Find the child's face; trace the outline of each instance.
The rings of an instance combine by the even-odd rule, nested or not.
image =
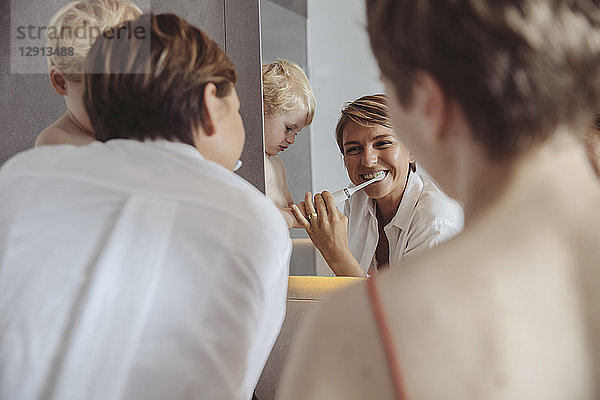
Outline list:
[[[290,145],[294,143],[296,134],[305,126],[306,116],[306,112],[302,109],[298,108],[292,110],[265,116],[265,152],[270,155],[276,155],[281,151],[285,151]]]

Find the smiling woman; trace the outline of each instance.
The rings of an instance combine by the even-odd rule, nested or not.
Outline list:
[[[364,276],[376,274],[378,270],[390,264],[398,264],[407,256],[430,248],[454,236],[461,231],[463,224],[463,214],[460,205],[444,194],[428,176],[417,173],[415,160],[391,127],[385,95],[363,96],[345,107],[336,128],[336,140],[341,151],[349,178],[357,186],[384,172],[386,177],[356,193],[345,202],[343,214],[337,210],[332,195],[327,192],[315,195],[314,205],[309,192],[296,211],[298,219],[302,219],[310,237],[336,275]]]

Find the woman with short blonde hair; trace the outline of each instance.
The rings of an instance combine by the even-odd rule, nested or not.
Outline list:
[[[329,194],[316,194],[314,202],[309,193],[299,207],[303,212],[296,216],[303,225],[313,242],[336,275],[351,276],[375,275],[378,271],[391,265],[397,265],[407,258],[423,252],[453,237],[461,231],[463,224],[463,213],[460,205],[443,193],[429,176],[417,173],[415,159],[392,128],[386,96],[381,94],[360,97],[343,108],[335,130],[336,141],[341,152],[348,175],[353,184],[358,185],[372,179],[378,174],[386,174],[383,179],[354,194],[344,204],[344,214],[340,213],[334,204],[325,204]]]

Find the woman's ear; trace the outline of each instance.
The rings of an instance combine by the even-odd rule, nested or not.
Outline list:
[[[67,95],[67,85],[65,76],[55,67],[51,67],[49,73],[51,84],[57,94],[63,96]]]
[[[203,125],[203,131],[206,136],[212,136],[217,132],[216,126],[219,120],[222,104],[222,100],[217,95],[217,89],[215,84],[211,82],[205,86],[203,94],[203,100],[206,118]]]
[[[414,89],[415,103],[421,115],[422,122],[426,125],[423,130],[431,143],[441,143],[446,139],[447,129],[446,130],[448,106],[447,99],[443,90],[435,78],[426,72],[420,71],[415,74]]]

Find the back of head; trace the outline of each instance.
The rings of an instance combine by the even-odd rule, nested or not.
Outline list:
[[[124,0],[91,0],[87,1],[74,1],[63,6],[49,21],[47,46],[53,49],[60,48],[73,48],[73,55],[60,56],[60,52],[54,53],[48,57],[48,67],[57,67],[69,80],[77,82],[81,80],[82,67],[87,53],[98,36],[106,29],[128,20],[134,20],[142,14],[141,10],[132,2]]]
[[[91,49],[86,60],[86,84],[84,100],[97,140],[104,141],[116,138],[126,138],[139,140],[150,139],[164,139],[194,145],[194,129],[205,126],[206,114],[203,97],[204,87],[211,82],[216,86],[218,97],[225,97],[230,93],[237,78],[233,64],[219,46],[202,31],[186,22],[183,18],[172,14],[144,15],[137,20],[114,28],[106,35],[100,36]]]
[[[306,126],[311,124],[314,115],[316,104],[313,92],[307,77],[300,67],[296,64],[286,60],[281,59],[269,64],[263,64],[262,68],[263,90],[263,102],[266,115],[272,115],[296,109],[301,107],[306,113]]]
[[[600,10],[592,0],[368,0],[368,28],[374,53],[384,74],[394,85],[398,99],[405,106],[410,105],[415,72],[422,71],[428,73],[439,83],[447,98],[458,102],[471,126],[474,138],[484,146],[489,157],[498,159],[510,157],[545,139],[563,125],[583,132],[591,114],[600,107],[600,28]]]
[[[392,129],[392,125],[389,116],[389,111],[386,96],[382,94],[371,95],[365,96],[345,105],[341,112],[341,114],[335,129],[336,141],[341,153],[344,154],[343,149],[343,132],[345,127],[350,121],[362,126],[369,127],[377,125]]]

